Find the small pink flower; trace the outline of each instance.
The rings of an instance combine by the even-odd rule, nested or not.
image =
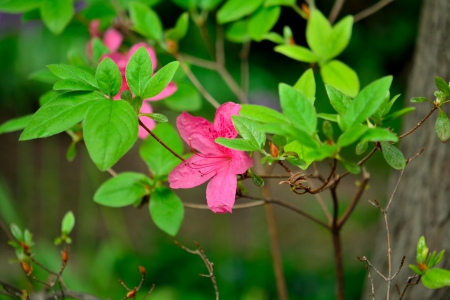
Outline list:
[[[113,53],[117,51],[121,44],[123,39],[121,33],[114,28],[110,28],[104,33],[103,40],[104,45]],[[86,50],[87,50],[88,57],[92,57],[92,43],[94,38],[101,38],[101,35],[99,31],[100,20],[93,20],[89,26],[89,30],[91,38],[88,42]]]
[[[175,189],[180,188],[191,188],[202,184],[208,180],[210,181],[207,187],[206,196],[208,205],[211,210],[216,213],[223,213],[232,212],[232,206],[234,205],[237,185],[237,180],[236,175],[244,173],[252,166],[253,162],[251,158],[244,152],[230,149],[222,146],[216,143],[215,139],[219,137],[231,138],[235,138],[238,134],[232,123],[231,116],[240,114],[241,105],[229,102],[222,105],[217,109],[215,117],[214,124],[201,117],[193,117],[184,111],[177,119],[177,127],[183,139],[189,144],[195,154],[176,167],[172,171],[169,175],[169,179],[170,187]],[[197,153],[194,149],[200,152]]]

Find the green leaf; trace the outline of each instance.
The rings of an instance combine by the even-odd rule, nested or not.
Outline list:
[[[65,131],[81,121],[85,116],[89,108],[95,103],[104,99],[104,96],[97,92],[73,92],[63,94],[46,103],[37,111],[25,128],[20,137],[20,141],[46,137]]]
[[[95,76],[99,88],[103,93],[109,97],[112,97],[118,94],[121,88],[122,84],[122,76],[118,67],[110,58],[104,58],[101,62],[97,68]]]
[[[34,245],[33,241],[32,240],[32,236],[31,232],[27,229],[25,229],[24,232],[24,240],[25,244],[29,245],[30,246]]]
[[[285,137],[283,136],[277,135],[273,135],[272,139],[274,144],[277,146],[281,147],[285,146],[287,142]]]
[[[151,216],[157,227],[168,234],[172,236],[176,235],[182,223],[184,216],[184,210],[183,205],[179,197],[171,190],[163,186],[159,186],[161,187],[156,188],[152,196],[149,207]]]
[[[301,129],[311,134],[312,134],[316,131],[317,123],[317,118],[315,109],[313,105],[306,96],[294,88],[288,85],[281,83],[279,86],[280,99],[281,105],[283,112],[297,128]]]
[[[390,100],[390,93],[388,92],[384,102],[373,116],[379,118],[379,117],[383,117],[390,112],[391,109],[396,100],[400,97],[400,94],[399,94],[395,96]]]
[[[279,34],[275,32],[269,32],[264,35],[263,39],[271,41],[278,44],[284,44],[284,38]]]
[[[39,97],[39,102],[40,106],[42,106],[48,102],[54,99],[60,95],[62,93],[58,92],[54,91],[55,90],[50,90]]]
[[[249,0],[245,1],[237,0],[227,0],[225,4],[218,10],[217,15],[217,20],[219,24],[223,24],[229,22],[237,20],[243,17],[252,13],[260,6],[261,6],[264,0]]]
[[[63,218],[61,227],[61,231],[63,235],[69,235],[75,225],[75,218],[73,213],[71,212],[73,211],[68,211]]]
[[[177,83],[177,89],[174,94],[162,100],[164,104],[166,104],[169,109],[177,111],[196,111],[200,109],[202,105],[201,97],[197,89],[190,83],[184,82],[180,82],[182,83]]]
[[[89,85],[95,88],[99,88],[98,87],[95,77],[92,74],[85,70],[74,66],[69,65],[57,64],[51,64],[46,67],[54,74],[62,79],[67,79],[76,81],[80,81]]]
[[[302,169],[306,170],[314,160],[314,156],[312,154],[314,150],[313,148],[306,146],[298,141],[296,140],[285,145],[284,150],[286,152],[293,152],[297,154],[299,159],[300,159],[305,163],[298,166]]]
[[[241,136],[246,140],[250,141],[252,145],[260,149],[264,146],[265,140],[265,134],[259,130],[260,124],[256,122],[242,116],[232,116],[232,121],[234,126],[238,132],[240,136]]]
[[[227,27],[225,35],[228,40],[237,43],[242,43],[250,40],[251,38],[248,32],[248,21],[246,20],[240,20],[232,23]]]
[[[339,138],[337,142],[338,146],[343,147],[347,146],[355,142],[368,130],[368,126],[359,125],[357,125],[345,131]]]
[[[56,1],[52,0],[42,0],[40,7],[41,18],[46,26],[52,33],[57,35],[60,34],[69,23],[74,15],[74,9],[73,4],[71,0],[60,0]]]
[[[90,85],[85,82],[77,80],[69,79],[64,79],[59,81],[54,84],[53,89],[56,91],[62,90],[63,91],[93,91],[97,89],[91,85]]]
[[[409,114],[417,108],[413,107],[407,107],[388,115],[383,119],[383,123],[387,123],[399,118],[401,118]]]
[[[357,155],[361,155],[367,150],[368,146],[368,141],[365,140],[361,140],[357,145],[355,151]]]
[[[338,115],[334,114],[320,113],[318,113],[317,116],[318,117],[322,119],[334,122],[337,122],[338,120]]]
[[[414,97],[410,99],[410,102],[415,103],[427,102],[426,101],[432,102],[431,100],[425,97]]]
[[[251,141],[239,138],[232,139],[224,138],[216,138],[215,142],[221,145],[231,149],[243,151],[257,151],[261,148],[255,145],[251,142]]]
[[[404,169],[406,165],[406,161],[402,153],[399,149],[387,142],[381,142],[381,146],[383,155],[386,161],[389,165],[395,169],[400,170]]]
[[[32,118],[34,116],[32,115],[26,115],[21,117],[9,120],[4,123],[0,125],[0,134],[12,132],[24,129]]]
[[[434,268],[426,271],[426,272],[422,277],[422,284],[426,287],[430,289],[436,289],[441,288],[446,286],[450,286],[450,271],[448,270],[443,269],[439,268]]]
[[[21,13],[35,9],[39,7],[40,5],[42,0],[3,0],[1,1],[0,2],[0,12],[11,13]]]
[[[358,93],[360,86],[359,80],[356,72],[345,64],[337,60],[333,60],[321,66],[321,73],[324,83],[328,84],[338,89],[347,95],[351,97],[355,97]]]
[[[299,61],[311,63],[312,62],[317,62],[319,59],[316,55],[307,48],[301,46],[293,45],[279,45],[274,48],[275,52],[278,52],[288,57]]]
[[[199,0],[172,0],[172,2],[173,2],[177,5],[185,10],[187,10],[195,8]],[[204,1],[206,0],[202,0]]]
[[[425,273],[419,269],[418,266],[410,264],[409,267],[412,271],[419,275],[423,275]]]
[[[325,86],[330,102],[333,107],[339,114],[343,116],[345,115],[347,111],[347,107],[348,107],[352,100],[349,98],[343,93],[337,89],[327,84]]]
[[[143,95],[151,79],[152,75],[152,62],[148,53],[145,47],[140,47],[132,56],[129,61],[126,67],[125,74],[127,83],[131,91],[135,96],[139,96],[143,98]]]
[[[296,140],[300,141],[304,145],[305,145],[314,149],[320,145],[315,138],[314,138],[307,132],[290,125],[280,124],[275,124],[269,123],[261,126],[260,128],[263,132],[275,134],[280,135],[286,135],[291,137]]]
[[[350,173],[355,175],[360,173],[361,172],[361,168],[358,164],[351,162],[345,161],[341,161],[346,170]]]
[[[142,95],[144,99],[153,97],[157,95],[165,89],[172,79],[179,65],[179,61],[174,61],[169,63],[162,68],[153,76],[145,87],[144,91]]]
[[[223,0],[199,0],[199,1],[198,5],[203,9],[211,11],[212,10],[218,6]]]
[[[59,80],[59,78],[52,73],[47,69],[41,69],[43,70],[39,70],[35,71],[28,75],[28,77],[30,80],[34,80],[40,82],[54,84],[55,82]]]
[[[98,63],[101,58],[104,55],[110,53],[110,51],[99,38],[95,37],[92,41],[92,54],[93,52],[92,58],[93,62]]]
[[[358,95],[350,104],[344,117],[345,122],[348,128],[352,127],[364,121],[377,111],[379,107],[383,102],[385,98],[386,94],[390,87],[392,80],[392,76],[387,76],[373,82],[364,88]]]
[[[334,157],[338,150],[338,149],[337,145],[328,145],[324,144],[326,145],[322,145],[318,148],[313,150],[309,155],[316,161],[321,161],[327,158],[330,158]]]
[[[84,137],[88,151],[92,159],[99,169],[104,171],[113,166],[133,145],[137,138],[138,132],[138,122],[136,114],[130,104],[124,100],[113,101],[113,100],[104,99],[97,102],[91,106],[86,115],[84,123]]]
[[[168,120],[166,116],[162,114],[156,113],[149,113],[147,114],[140,114],[140,116],[145,116],[150,118],[157,122],[168,122]]]
[[[325,120],[322,124],[322,130],[324,134],[327,138],[329,140],[333,140],[333,129],[331,123],[329,121]]]
[[[161,40],[162,36],[162,25],[160,20],[157,14],[150,8],[145,4],[133,1],[129,4],[130,10],[130,17],[133,24],[132,29],[143,36],[153,40],[157,41]]]
[[[437,88],[445,94],[445,96],[449,96],[450,94],[450,89],[447,83],[441,77],[437,76],[435,76],[435,83]]]
[[[425,263],[425,262],[422,257],[422,254],[427,247],[426,242],[424,236],[421,236],[419,239],[417,244],[416,257],[418,263],[421,264]]]
[[[335,25],[330,34],[325,44],[327,47],[326,55],[323,57],[326,59],[330,59],[335,57],[339,55],[347,46],[350,40],[352,32],[353,18],[352,16],[347,16],[341,20]]]
[[[251,169],[249,169],[249,173],[251,176],[251,178],[254,184],[259,187],[263,187],[265,183],[263,179],[259,176],[255,174],[252,171],[251,173]]]
[[[429,267],[433,267],[441,262],[443,258],[445,251],[446,250],[441,250],[437,256],[433,265]]]
[[[70,162],[72,162],[75,158],[77,153],[76,148],[76,143],[74,142],[72,142],[69,146],[66,152],[66,159]]]
[[[176,24],[174,28],[168,30],[166,34],[166,38],[175,41],[179,41],[184,38],[187,32],[189,23],[189,13],[187,12],[183,12],[177,20]]]
[[[256,41],[260,41],[264,38],[265,34],[269,32],[275,24],[280,16],[281,10],[280,6],[272,6],[270,7],[260,7],[251,17],[248,24],[248,31],[251,37]]]
[[[306,36],[307,42],[309,46],[318,56],[322,58],[326,58],[329,54],[329,47],[327,44],[329,37],[332,32],[332,28],[328,20],[318,9],[314,9],[311,13],[308,20],[306,31]]]
[[[134,204],[139,204],[143,197],[150,194],[150,187],[152,183],[151,179],[144,174],[132,172],[125,172],[119,174],[115,177],[110,178],[99,187],[94,196],[94,201],[99,204],[110,207],[122,207]]]
[[[160,177],[168,175],[174,167],[182,162],[171,153],[152,137],[148,136],[139,149],[141,158],[142,158],[148,166],[155,177]],[[153,131],[164,143],[178,154],[183,154],[183,145],[180,137],[177,131],[168,123],[158,123]]]
[[[23,234],[19,227],[17,225],[13,224],[11,224],[11,232],[14,237],[15,238],[19,241],[23,241]]]
[[[314,73],[312,69],[310,68],[306,71],[305,71],[299,79],[294,86],[294,87],[306,96],[310,102],[314,104],[315,101],[316,85],[314,77]]]
[[[276,5],[292,6],[295,5],[296,0],[266,0],[264,4],[265,7],[268,7]]]
[[[450,121],[448,117],[445,113],[440,107],[439,110],[439,114],[435,124],[435,131],[438,137],[441,142],[446,143],[447,141],[450,137]]]
[[[240,115],[259,122],[266,123],[281,123],[288,124],[290,123],[286,116],[275,110],[267,107],[258,105],[245,104],[241,106]]]
[[[365,141],[380,142],[398,142],[398,137],[393,133],[384,128],[369,128],[366,132],[362,137],[361,139]]]

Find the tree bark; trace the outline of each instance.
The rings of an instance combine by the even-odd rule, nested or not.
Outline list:
[[[416,264],[415,255],[417,242],[421,234],[425,236],[430,251],[446,249],[446,255],[438,267],[450,269],[450,146],[441,143],[434,132],[434,128],[437,112],[435,112],[418,130],[401,141],[400,148],[406,157],[411,157],[423,147],[425,151],[418,159],[411,162],[407,167],[388,214],[393,258],[392,263],[393,274],[398,269],[403,255],[406,256],[405,264],[399,275],[394,279],[390,299],[398,299],[395,283],[403,290],[408,276],[413,274],[407,265]],[[435,99],[433,92],[437,89],[434,83],[434,76],[441,76],[446,82],[450,81],[450,0],[424,0],[422,8],[419,30],[412,70],[409,79],[405,102],[412,97],[422,96]],[[387,251],[384,221],[379,228],[374,251],[371,261],[376,268],[381,269],[383,274],[387,274]],[[421,299],[446,300],[450,299],[450,287],[436,290],[428,290],[421,284],[409,288],[404,299]],[[405,119],[404,131],[408,130],[416,125],[432,108],[431,103],[418,103],[413,113]],[[371,272],[375,288],[375,299],[386,299],[386,283],[375,272]],[[387,193],[389,199],[400,172],[394,171],[391,176]],[[363,299],[373,299],[368,296],[371,283],[367,281]],[[446,104],[443,109],[449,116],[450,108]]]

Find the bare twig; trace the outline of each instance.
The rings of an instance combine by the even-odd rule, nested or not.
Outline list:
[[[360,260],[362,262],[366,262],[370,267],[371,268],[376,272],[386,281],[387,281],[387,278],[372,265],[368,259],[364,256],[362,258],[358,256],[357,255],[358,260]]]
[[[199,275],[203,277],[207,277],[211,278],[212,283],[214,287],[216,296],[216,300],[219,300],[219,291],[217,285],[216,279],[214,273],[214,263],[211,262],[206,255],[203,250],[201,246],[198,242],[194,242],[196,245],[198,249],[194,250],[192,250],[180,244],[176,241],[175,240],[175,244],[180,248],[192,254],[198,255],[201,257],[205,264],[207,268],[209,273],[208,275],[201,274]]]
[[[407,136],[413,132],[424,123],[427,119],[427,118],[433,114],[436,109],[437,111],[437,107],[435,106],[419,123],[410,130],[409,131],[405,133],[400,136],[399,135],[399,139],[401,139]]]
[[[382,0],[370,7],[354,15],[354,23],[358,22],[367,17],[375,13],[381,9],[385,6],[394,1],[395,0]]]
[[[415,274],[412,276],[408,277],[408,280],[406,285],[401,295],[400,296],[399,300],[402,300],[406,292],[409,287],[410,286],[418,284],[420,282],[421,276],[417,275],[419,274]],[[417,279],[415,282],[412,280],[416,279],[417,277]]]
[[[368,265],[366,265],[366,268],[368,272],[368,277],[370,281],[371,285],[371,293],[368,295],[372,297],[372,300],[375,300],[375,293],[374,289],[373,278],[371,276],[370,269]]]
[[[15,239],[12,235],[8,229],[6,225],[3,221],[1,217],[0,218],[0,226],[9,240],[12,241],[16,240]]]
[[[345,1],[346,0],[337,0],[335,1],[329,16],[329,21],[332,25],[334,23],[341,10],[343,5]]]
[[[335,172],[337,165],[337,161],[335,158],[334,161],[332,168],[328,177],[319,188],[311,190],[307,190],[308,193],[313,194],[321,192],[327,185],[330,181],[331,178]]]
[[[117,177],[118,174],[111,168],[108,168],[107,171],[112,177]]]
[[[317,201],[321,207],[325,214],[327,218],[329,223],[331,224],[332,220],[332,216],[331,216],[330,212],[324,202],[322,197],[320,193],[319,193],[314,194],[314,195]],[[307,184],[313,189],[315,188],[313,183],[310,179]]]
[[[248,59],[250,51],[251,41],[248,41],[243,43],[243,45],[242,49],[240,53],[241,65],[241,84],[243,92],[246,98],[247,98],[248,93],[249,89],[249,63]]]
[[[217,66],[216,62],[209,60],[207,60],[193,56],[188,54],[182,53],[179,54],[188,62],[194,65],[207,69],[213,70],[217,70]]]

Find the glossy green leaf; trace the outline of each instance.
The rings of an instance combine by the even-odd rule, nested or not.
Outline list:
[[[418,266],[410,264],[409,267],[412,271],[419,275],[423,275],[425,273],[419,269]]]
[[[23,241],[23,234],[19,227],[17,225],[13,224],[11,224],[11,232],[14,237],[15,238],[19,241]]]
[[[151,79],[152,73],[152,63],[149,55],[145,47],[140,47],[132,56],[129,61],[126,67],[125,74],[127,83],[131,91],[134,95],[142,97]]]
[[[172,79],[179,65],[179,61],[174,61],[169,63],[162,68],[153,76],[145,87],[142,96],[144,99],[153,97],[159,94],[165,89]]]
[[[312,137],[309,133],[303,130],[297,128],[291,125],[280,124],[276,124],[268,123],[270,124],[265,124],[260,127],[260,130],[264,132],[273,134],[289,136],[307,146],[313,148],[318,148],[319,144],[316,139]]]
[[[151,136],[148,136],[141,146],[139,151],[142,158],[148,166],[155,177],[160,177],[168,175],[174,167],[182,162],[177,158]],[[183,146],[182,141],[177,131],[168,123],[160,123],[152,130],[164,143],[178,154],[183,154]]]
[[[263,39],[271,41],[278,44],[284,44],[284,38],[282,36],[275,32],[269,32],[264,35]]]
[[[54,99],[60,95],[61,93],[62,92],[57,92],[53,90],[50,90],[39,97],[39,102],[40,106],[42,106],[48,102]]]
[[[272,140],[275,145],[281,147],[285,146],[287,142],[285,137],[283,136],[277,135],[273,135]]]
[[[361,140],[356,146],[356,147],[355,151],[357,155],[362,155],[367,150],[368,146],[368,141],[364,140]]]
[[[251,40],[251,38],[248,32],[248,21],[246,20],[240,20],[232,23],[227,27],[225,35],[228,40],[237,43],[241,43],[246,42]]]
[[[313,51],[317,55],[322,58],[329,56],[329,47],[327,44],[329,38],[332,32],[332,28],[328,20],[318,9],[314,9],[311,13],[308,20],[306,31],[306,36],[307,42],[309,46]]]
[[[324,134],[327,138],[329,140],[333,140],[333,128],[331,123],[327,120],[325,120],[322,124],[322,130]]]
[[[89,108],[95,103],[104,99],[104,96],[96,92],[72,92],[63,94],[48,102],[39,109],[32,118],[21,135],[20,140],[26,140],[47,137],[64,131],[70,128],[82,120],[85,116]]]
[[[94,201],[99,204],[110,207],[122,207],[139,203],[143,197],[150,194],[150,187],[152,183],[151,179],[144,174],[132,172],[125,172],[119,174],[115,177],[110,178],[99,187],[94,196]]]
[[[347,111],[347,107],[348,107],[352,100],[339,90],[327,84],[325,86],[330,102],[333,107],[339,114],[343,116],[345,115]]]
[[[86,82],[70,79],[64,79],[57,82],[53,85],[53,89],[56,91],[93,91],[97,89],[91,85],[87,84]]]
[[[360,86],[359,80],[356,72],[345,64],[337,60],[333,60],[321,66],[321,73],[324,83],[328,84],[334,87],[350,97],[355,97],[358,93]]]
[[[316,55],[307,48],[301,46],[295,45],[279,45],[274,48],[275,52],[278,52],[288,57],[299,61],[311,63],[312,62],[317,62],[319,59]]]
[[[414,97],[410,99],[410,102],[415,103],[420,103],[425,102],[427,101],[432,102],[431,100],[425,97]]]
[[[372,117],[381,118],[387,115],[390,111],[392,107],[395,102],[400,96],[400,94],[397,95],[390,99],[390,91],[389,93],[388,91],[387,96],[382,104],[375,114]]]
[[[31,80],[32,80],[40,82],[53,84],[60,79],[52,73],[47,69],[42,69],[33,72],[27,76]]]
[[[99,88],[103,93],[109,97],[112,97],[118,94],[121,88],[122,84],[122,76],[118,67],[110,58],[104,58],[101,62],[97,68],[95,76]]]
[[[310,68],[306,71],[305,71],[299,79],[294,86],[294,87],[306,96],[310,102],[314,104],[315,100],[316,89],[316,85],[312,68]]]
[[[278,20],[282,9],[278,6],[272,6],[270,7],[260,7],[251,17],[248,23],[248,30],[250,37],[256,41],[260,41],[264,38],[265,34],[269,32]]]
[[[241,105],[240,115],[259,122],[266,123],[281,123],[288,124],[290,123],[286,116],[275,110],[264,106],[248,104],[243,104],[245,105]]]
[[[446,143],[447,141],[450,137],[450,121],[448,117],[443,110],[439,108],[439,114],[435,124],[435,131],[438,137],[441,142]]]
[[[166,38],[175,41],[179,41],[184,38],[187,32],[189,23],[189,13],[187,12],[183,12],[177,20],[176,24],[174,28],[168,30],[166,34]]]
[[[431,267],[433,267],[441,262],[443,258],[445,251],[446,250],[441,250],[437,256],[434,263]]]
[[[256,122],[242,116],[232,116],[232,121],[234,126],[238,132],[240,136],[241,136],[246,140],[250,141],[251,144],[259,149],[263,147],[265,142],[265,134],[259,130],[260,124]]]
[[[21,13],[35,9],[39,7],[40,5],[42,0],[3,0],[1,1],[0,2],[0,12],[11,13]]]
[[[338,117],[339,116],[335,114],[319,113],[318,112],[317,117],[328,121],[337,122]]]
[[[352,127],[363,122],[364,121],[377,111],[379,107],[383,102],[385,98],[386,94],[390,87],[392,80],[392,76],[388,76],[377,80],[366,86],[350,104],[344,117],[345,122],[348,128]]]
[[[95,77],[92,74],[85,70],[74,66],[59,64],[53,64],[51,65],[47,65],[47,68],[54,74],[62,79],[74,80],[75,81],[80,81],[89,85],[95,88],[99,88],[98,87]]]
[[[423,251],[427,248],[426,242],[424,236],[421,236],[418,241],[416,251],[416,259],[419,264],[421,264],[425,263],[425,261],[422,256]]]
[[[92,58],[93,62],[99,62],[99,61],[103,55],[111,53],[110,52],[110,51],[99,38],[95,37],[92,41]]]
[[[413,107],[407,107],[386,116],[383,121],[385,123],[387,123],[399,118],[401,118],[409,114],[415,110],[417,108]]]
[[[323,57],[326,59],[330,59],[335,57],[339,55],[347,46],[350,40],[352,32],[353,18],[352,16],[346,16],[337,23],[334,26],[325,44],[327,47],[326,55]]]
[[[380,142],[384,141],[385,142],[398,142],[398,137],[393,133],[383,128],[369,128],[366,132],[361,138],[363,140],[367,141]]]
[[[258,151],[260,148],[252,143],[251,141],[239,138],[232,139],[224,138],[216,138],[215,142],[221,145],[231,149],[243,151]]]
[[[140,116],[145,116],[150,118],[157,122],[162,122],[160,123],[167,122],[168,122],[168,118],[164,115],[157,113],[149,113],[147,114],[140,114]]]
[[[218,6],[223,0],[199,0],[199,2],[198,3],[201,8],[207,10],[212,10]]]
[[[345,131],[339,138],[337,142],[338,146],[343,147],[347,146],[357,141],[368,129],[368,127],[363,125],[357,125]]]
[[[315,109],[313,105],[306,96],[294,88],[288,85],[281,83],[279,86],[280,101],[283,112],[297,128],[301,129],[311,134],[312,134],[316,131],[317,123],[317,118]]]
[[[4,123],[0,125],[0,134],[12,132],[24,129],[32,118],[34,116],[32,115],[26,115],[18,118],[13,119],[9,120]]]
[[[130,17],[133,24],[132,29],[138,33],[150,39],[157,41],[161,40],[162,36],[162,25],[160,20],[157,14],[151,8],[144,4],[139,2],[134,1],[129,4],[130,12]]]
[[[263,187],[265,183],[263,179],[262,177],[261,179],[261,177],[257,175],[252,172],[250,172],[251,177],[252,181],[255,185],[259,187]]]
[[[302,160],[304,164],[298,165],[301,169],[306,170],[314,160],[314,156],[310,154],[312,154],[314,150],[313,148],[306,146],[298,141],[299,140],[296,140],[285,145],[284,150],[286,152],[293,152],[297,154],[298,158]]]
[[[402,153],[399,149],[387,142],[381,142],[381,146],[383,155],[386,161],[391,167],[395,169],[400,170],[404,169],[406,165],[406,161],[403,154]]]
[[[421,279],[424,286],[430,289],[435,289],[442,288],[446,286],[450,286],[450,271],[448,270],[443,269],[439,268],[434,268],[426,271],[426,272],[422,277]]]
[[[40,11],[41,17],[43,21],[46,26],[52,33],[57,35],[60,34],[69,23],[74,15],[74,3],[70,0],[57,0],[59,1],[51,0],[42,0],[40,7]]]
[[[342,163],[346,170],[350,173],[355,175],[360,173],[361,172],[361,168],[358,164],[351,162],[346,161],[342,161]]]
[[[438,76],[435,76],[435,83],[437,88],[441,91],[447,96],[449,96],[450,94],[450,89],[447,82]]]
[[[61,226],[61,231],[63,235],[69,235],[74,227],[75,225],[75,217],[71,210],[68,212],[67,212],[63,218]]]
[[[245,1],[237,0],[227,0],[223,6],[218,10],[217,15],[217,20],[219,24],[222,24],[240,19],[243,17],[252,13],[260,6],[261,6],[264,0],[249,0]]]
[[[171,190],[163,186],[159,186],[161,187],[156,188],[152,195],[149,206],[150,213],[153,220],[157,227],[166,233],[172,236],[175,236],[181,226],[184,216],[184,208],[182,203],[179,197]]]
[[[202,105],[201,97],[197,89],[190,83],[184,82],[180,82],[182,83],[177,83],[177,89],[174,94],[162,100],[164,104],[166,104],[169,109],[176,111],[196,111],[200,109]]]
[[[84,123],[84,139],[89,153],[92,159],[99,169],[104,171],[113,166],[133,145],[137,139],[138,129],[138,123],[137,116],[129,103],[124,100],[113,101],[113,100],[104,99],[97,102],[91,106],[86,115]]]
[[[267,0],[264,2],[264,6],[267,7],[273,6],[276,5],[292,6],[295,5],[296,1],[294,0]]]

